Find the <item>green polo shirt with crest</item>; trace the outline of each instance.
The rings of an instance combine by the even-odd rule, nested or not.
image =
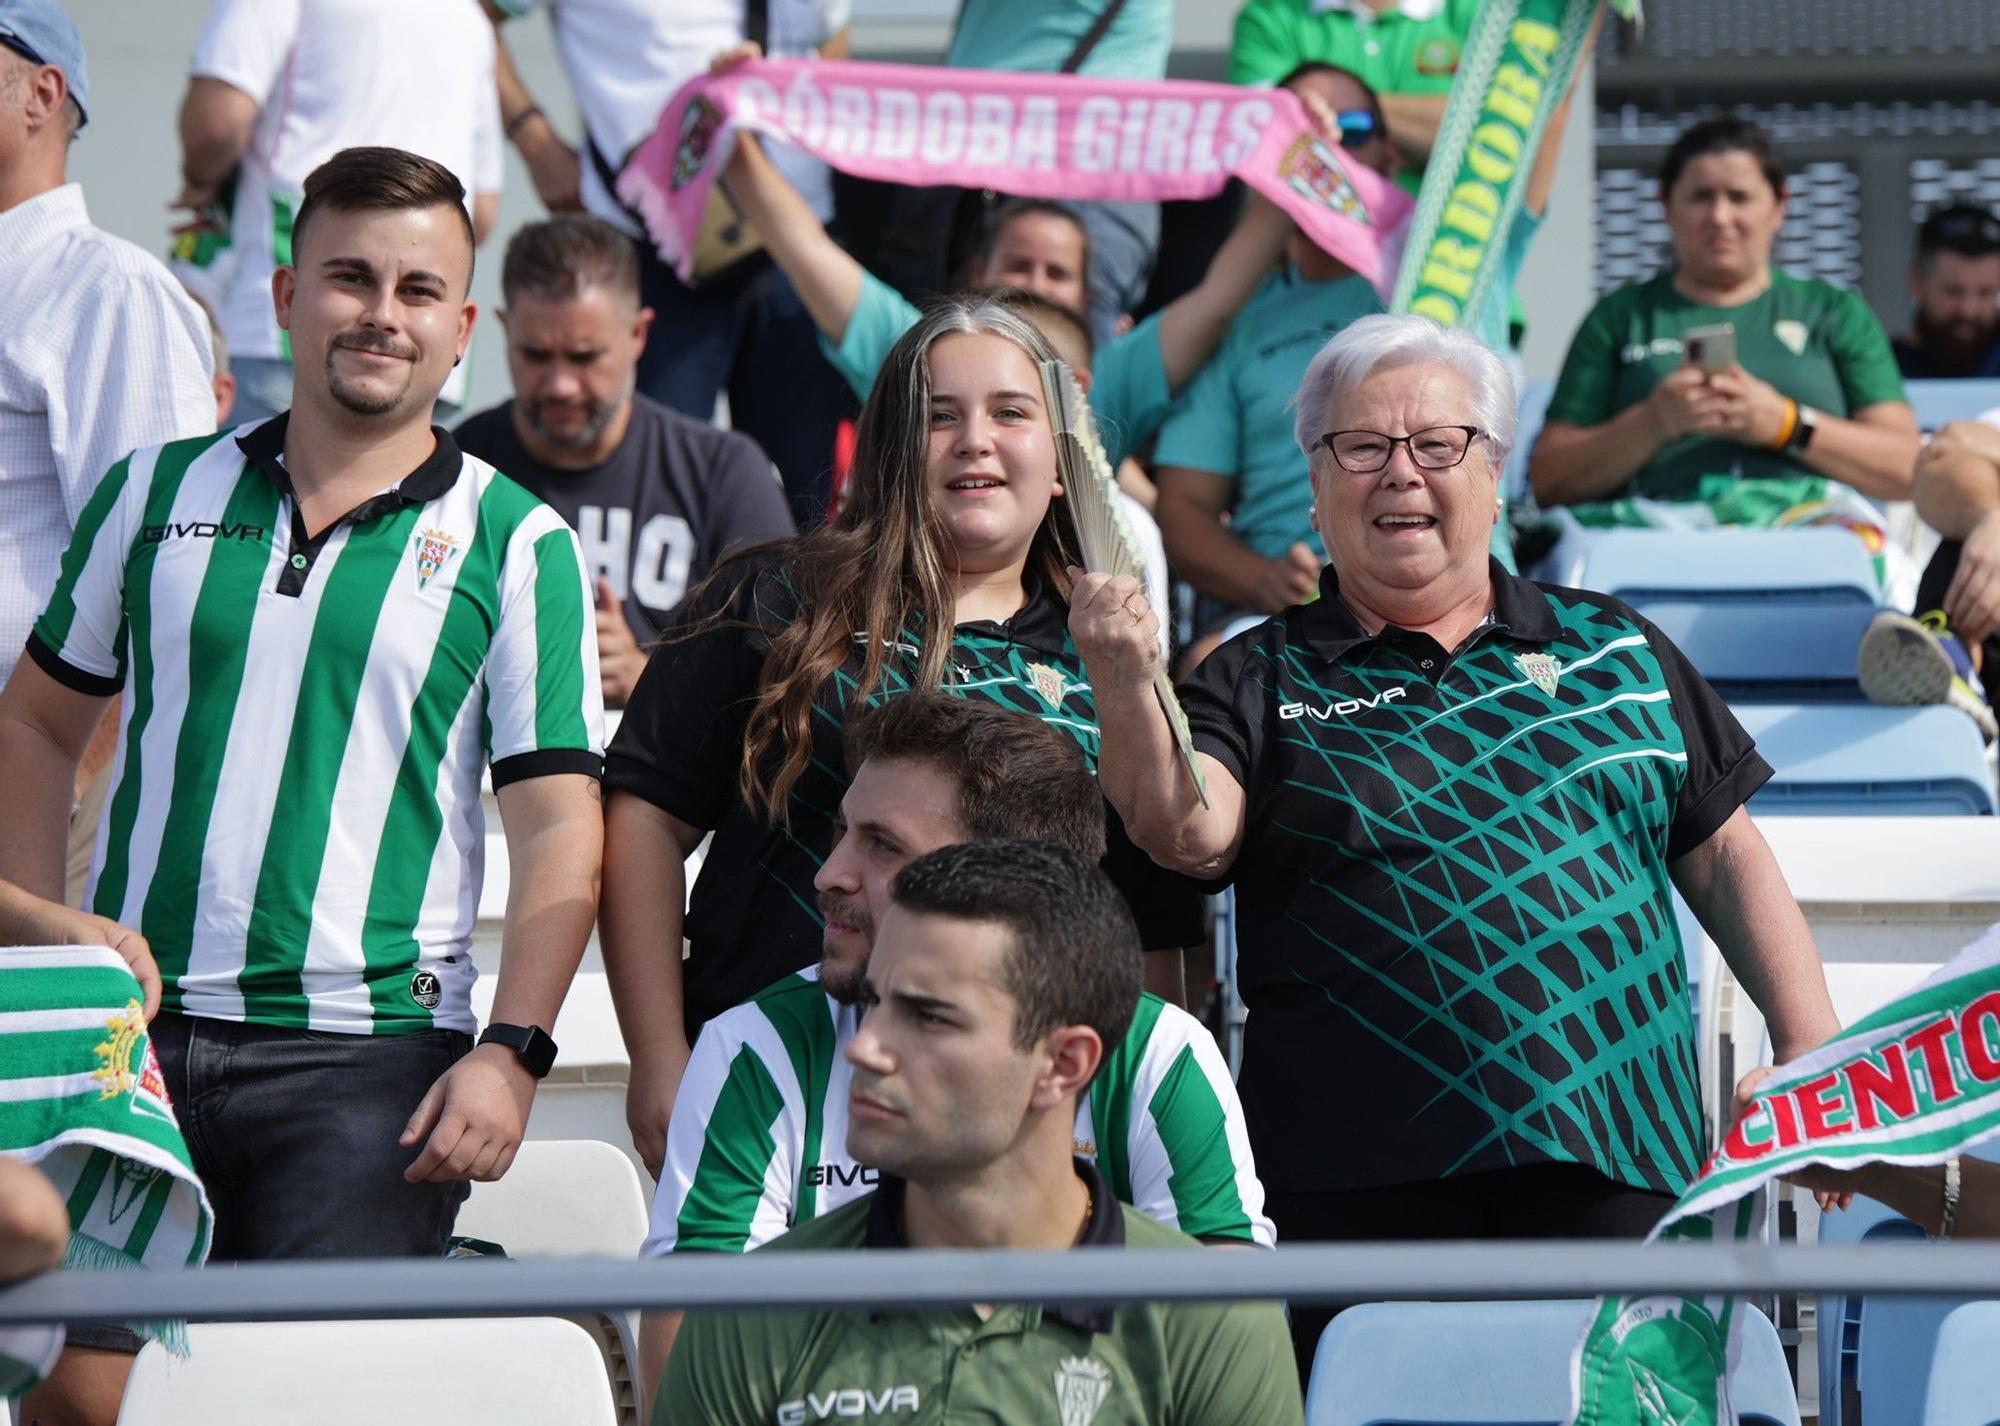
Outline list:
[[[1770,774],[1747,733],[1671,642],[1632,610],[1603,595],[1544,586],[1507,574],[1495,563],[1493,616],[1454,650],[1395,626],[1365,634],[1328,569],[1319,601],[1292,608],[1222,646],[1181,690],[1197,748],[1217,758],[1246,791],[1247,832],[1231,873],[1238,895],[1239,981],[1250,1015],[1239,1086],[1259,1173],[1272,1190],[1303,1192],[1372,1187],[1549,1161],[1579,1162],[1631,1187],[1678,1194],[1699,1170],[1703,1147],[1691,1005],[1668,875],[1671,863],[1708,839]]]
[[[1842,418],[1873,404],[1907,400],[1888,336],[1858,293],[1773,270],[1769,288],[1745,304],[1723,307],[1697,303],[1675,290],[1672,271],[1617,289],[1600,300],[1580,325],[1567,353],[1545,421],[1591,428],[1648,398],[1658,382],[1684,364],[1683,337],[1689,329],[1727,323],[1734,327],[1738,361],[1751,374],[1800,403]],[[1710,498],[1721,480],[1813,476],[1817,474],[1787,454],[1712,437],[1688,437],[1663,445],[1618,494],[1677,501]]]
[[[1134,1302],[1112,1305],[999,1305],[983,1320],[969,1305],[918,1312],[849,1310],[690,1315],[683,1326],[655,1401],[654,1425],[700,1422],[707,1426],[799,1426],[830,1420],[889,1426],[939,1426],[953,1422],[1056,1423],[1099,1426],[1297,1426],[1303,1413],[1289,1335],[1277,1303]],[[885,1175],[880,1189],[777,1238],[760,1251],[894,1251],[905,1246],[900,1224],[904,1184]],[[1077,1160],[1076,1171],[1091,1189],[1092,1207],[1076,1251],[1200,1246],[1113,1199],[1094,1167]]]

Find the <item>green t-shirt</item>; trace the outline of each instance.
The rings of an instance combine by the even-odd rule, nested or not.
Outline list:
[[[949,67],[1051,73],[1059,71],[1087,32],[1094,26],[1111,0],[963,0],[945,62]],[[1128,0],[1076,73],[1103,78],[1158,80],[1164,78],[1173,36],[1173,0]]]
[[[967,1306],[915,1312],[815,1311],[689,1314],[674,1347],[654,1408],[653,1425],[768,1426],[773,1422],[839,1420],[894,1426],[941,1426],[944,1422],[1087,1422],[1097,1426],[1298,1426],[1302,1408],[1287,1328],[1276,1303],[1161,1303],[1133,1301],[1107,1308],[1000,1304],[984,1322]],[[759,1252],[899,1249],[899,1183],[886,1177],[881,1189],[786,1233]],[[1095,1171],[1078,1167],[1093,1189],[1093,1210],[1078,1252],[1199,1245],[1111,1198]]]
[[[1326,341],[1357,318],[1383,310],[1373,286],[1359,275],[1323,282],[1306,281],[1289,267],[1267,278],[1229,327],[1215,355],[1198,373],[1162,429],[1155,453],[1155,465],[1184,467],[1226,477],[1234,483],[1230,533],[1266,558],[1277,558],[1296,540],[1320,547],[1308,517],[1313,498],[1307,464],[1295,440],[1291,403],[1308,365]]]
[[[1858,293],[1774,270],[1768,290],[1746,303],[1726,308],[1697,303],[1676,291],[1671,271],[1616,290],[1597,302],[1574,336],[1546,414],[1547,423],[1594,427],[1647,398],[1657,383],[1683,363],[1682,335],[1692,328],[1728,322],[1734,326],[1738,360],[1747,371],[1800,403],[1842,418],[1871,405],[1907,399],[1887,335]],[[1814,474],[1785,454],[1712,437],[1689,437],[1664,445],[1619,494],[1674,501],[1698,498],[1705,477],[1764,478]]]
[[[1092,385],[1088,397],[1109,464],[1114,468],[1155,433],[1173,408],[1159,338],[1160,313],[1155,313],[1130,331],[1097,349],[1092,364]],[[861,291],[841,341],[835,346],[822,332],[819,345],[829,361],[862,400],[868,399],[876,375],[894,343],[922,317],[919,310],[892,287],[864,271]]]
[[[1232,84],[1274,85],[1304,61],[1327,63],[1352,72],[1378,94],[1447,95],[1455,78],[1463,48],[1479,6],[1479,0],[1406,0],[1379,16],[1355,0],[1248,0],[1236,17],[1227,77]],[[1420,185],[1424,169],[1414,165],[1399,174],[1399,182],[1414,195]]]

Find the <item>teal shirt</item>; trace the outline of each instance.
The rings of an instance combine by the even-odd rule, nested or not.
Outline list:
[[[1111,0],[964,0],[945,62],[949,67],[1051,73],[1058,72]],[[1173,35],[1173,0],[1129,0],[1076,72],[1102,78],[1157,80],[1164,78]]]
[[[1313,500],[1306,461],[1294,439],[1292,401],[1310,361],[1331,337],[1359,317],[1383,310],[1369,281],[1357,275],[1326,282],[1305,281],[1289,266],[1267,278],[1232,323],[1214,357],[1194,378],[1178,408],[1162,429],[1155,456],[1155,465],[1183,467],[1223,476],[1235,482],[1230,533],[1261,555],[1275,559],[1296,540],[1320,547],[1307,515]]]
[[[1173,407],[1159,339],[1158,312],[1128,332],[1096,350],[1089,400],[1109,463],[1115,469],[1125,456],[1144,444],[1159,429]],[[864,273],[861,291],[841,341],[835,346],[822,333],[819,344],[830,362],[862,400],[867,400],[876,376],[891,347],[921,317],[920,311],[897,291],[870,273]]]

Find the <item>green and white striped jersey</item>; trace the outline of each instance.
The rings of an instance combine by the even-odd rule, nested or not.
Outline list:
[[[778,983],[705,1025],[678,1090],[643,1257],[682,1250],[742,1253],[874,1189],[878,1175],[854,1162],[845,1146],[851,1068],[843,1053],[863,1013],[824,994],[816,966]],[[1159,1222],[1195,1237],[1275,1244],[1233,1082],[1211,1036],[1191,1015],[1146,993],[1126,1037],[1108,1057],[1077,1110],[1076,1154],[1094,1160],[1116,1196]]]
[[[576,537],[550,508],[439,433],[432,457],[318,535],[307,535],[282,464],[285,416],[260,425],[138,451],[112,468],[81,516],[52,600],[29,638],[28,655],[65,685],[100,696],[125,688],[113,780],[93,859],[90,905],[147,935],[164,977],[164,1006],[193,1015],[344,1033],[402,1033],[435,1026],[472,1031],[470,946],[483,867],[482,771],[491,760],[494,786],[543,774],[601,772],[602,718],[592,607]]]

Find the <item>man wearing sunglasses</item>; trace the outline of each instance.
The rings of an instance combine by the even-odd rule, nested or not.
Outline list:
[[[1984,208],[1956,202],[1932,212],[1920,227],[1909,283],[1913,309],[1910,333],[1891,342],[1900,371],[1905,378],[2000,378],[2000,219]]]
[[[1356,318],[1381,310],[1377,294],[1367,280],[1303,240],[1293,239],[1285,268],[1270,275],[1238,317],[1162,432],[1156,450],[1157,516],[1170,559],[1197,591],[1196,636],[1185,666],[1196,666],[1230,628],[1314,597],[1325,552],[1310,524],[1304,459],[1290,438],[1289,400],[1315,351]],[[1377,95],[1357,75],[1325,63],[1307,62],[1281,80],[1338,132],[1343,158],[1390,177],[1398,173],[1398,151]],[[1507,350],[1507,297],[1548,201],[1567,103],[1557,110],[1530,175],[1522,212],[1508,232],[1502,281],[1491,284],[1489,299],[1468,324],[1492,350]],[[1494,527],[1493,552],[1512,565],[1504,524]]]

